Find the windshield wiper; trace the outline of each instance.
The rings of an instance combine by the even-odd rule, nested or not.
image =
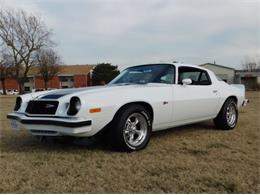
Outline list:
[[[147,84],[149,83],[144,81],[141,81],[137,82],[131,82],[134,84]]]
[[[126,82],[124,83],[118,83],[108,84],[111,85],[119,85],[120,86],[133,84],[131,83]]]
[[[138,84],[143,85],[149,83],[147,82],[126,82],[122,83],[114,83],[110,85],[121,85],[119,86],[128,85],[133,85]]]

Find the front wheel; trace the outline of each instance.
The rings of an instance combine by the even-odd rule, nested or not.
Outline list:
[[[110,131],[110,138],[113,144],[117,149],[121,150],[125,150],[132,151],[139,150],[145,148],[149,141],[151,135],[152,127],[152,123],[151,116],[147,109],[140,105],[130,105],[120,110],[116,115],[112,123]]]
[[[220,129],[225,130],[229,130],[235,128],[235,127],[237,123],[238,117],[238,113],[236,101],[232,98],[228,98],[230,99],[227,99],[223,106],[218,115],[214,120],[215,126]]]

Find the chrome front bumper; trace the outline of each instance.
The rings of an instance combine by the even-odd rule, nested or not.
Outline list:
[[[246,98],[244,101],[243,99],[242,105],[243,107],[247,105],[249,102],[248,98],[247,100]]]
[[[92,122],[91,120],[83,120],[75,118],[67,117],[52,117],[36,116],[38,117],[32,116],[34,117],[25,115],[27,114],[13,112],[7,115],[7,118],[11,120],[11,124],[13,124],[13,126],[16,126],[15,130],[25,129],[29,130],[33,135],[58,136],[62,135],[77,136],[85,136],[83,137],[91,136]]]

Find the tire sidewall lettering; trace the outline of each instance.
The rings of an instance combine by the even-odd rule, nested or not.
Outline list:
[[[148,126],[151,127],[151,122],[150,118],[146,112],[145,111],[141,111],[141,114],[144,115],[144,116],[146,119]]]

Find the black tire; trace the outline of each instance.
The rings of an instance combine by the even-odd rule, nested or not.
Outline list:
[[[140,105],[136,104],[131,104],[133,105],[126,106],[119,110],[115,116],[110,126],[109,137],[109,139],[112,145],[116,149],[122,151],[135,151],[143,149],[146,147],[150,139],[152,128],[152,122],[151,115],[148,110],[144,107]],[[127,121],[130,117],[135,115],[138,116],[142,121],[143,126],[147,125],[147,129],[145,134],[143,135],[141,140],[139,144],[135,145],[131,145],[129,140],[125,137],[128,135],[124,132],[126,132],[126,125],[128,125]],[[139,126],[141,127],[141,123],[140,122]],[[136,127],[138,126],[137,124]]]
[[[234,98],[228,98],[225,102],[216,118],[214,119],[214,123],[216,127],[216,128],[224,130],[230,130],[235,128],[237,123],[238,117],[238,113],[237,106],[236,102]],[[234,109],[232,113],[233,113],[235,118],[230,119],[231,116],[228,114],[230,109]]]

